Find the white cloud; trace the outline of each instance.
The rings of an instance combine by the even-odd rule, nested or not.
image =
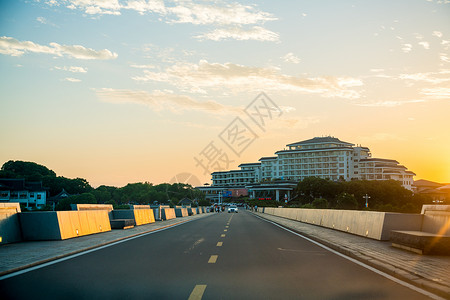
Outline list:
[[[268,30],[259,26],[255,26],[250,29],[243,29],[239,27],[230,28],[224,29],[217,29],[207,33],[200,35],[194,37],[201,40],[209,40],[218,41],[231,39],[238,40],[245,40],[268,41],[278,41],[280,36],[276,33]]]
[[[135,1],[131,0],[133,1],[127,1],[125,5],[124,3],[123,9],[133,10],[139,12],[140,14],[144,14],[147,12],[153,12],[161,14],[166,14],[167,12],[164,2],[164,1],[159,0],[147,1],[139,0]]]
[[[399,74],[398,79],[410,81],[417,81],[426,82],[434,84],[439,84],[441,83],[450,81],[450,70],[442,70],[438,72],[436,72],[416,73],[406,74]]]
[[[403,47],[400,49],[405,53],[409,53],[412,49],[412,45],[410,44],[403,44]]]
[[[67,67],[68,66],[61,67],[57,67],[56,65],[55,69],[60,70],[76,73],[86,73],[87,71],[87,69],[86,68],[73,66]]]
[[[224,4],[217,2],[212,5],[204,5],[195,3],[191,1],[176,1],[177,5],[173,7],[165,7],[176,18],[169,19],[169,22],[174,23],[210,24],[230,25],[233,24],[252,24],[263,23],[268,21],[277,20],[270,14],[265,12],[257,11],[254,7],[247,5],[243,5],[238,3]]]
[[[296,64],[300,63],[300,59],[294,55],[294,54],[290,52],[291,53],[288,53],[282,57],[281,58],[286,62],[288,62]]]
[[[59,6],[59,4],[57,0],[49,0],[44,2],[46,3],[46,4],[50,6]]]
[[[423,49],[429,49],[430,47],[430,46],[428,42],[422,41],[424,42],[422,42],[417,43],[425,48]]]
[[[424,38],[423,35],[416,33],[413,35],[417,38],[415,39],[422,40]]]
[[[85,13],[92,15],[97,14],[101,14],[120,15],[120,10],[121,6],[118,0],[101,0],[97,1],[91,0],[66,0],[64,1],[60,1],[61,4],[66,5],[67,8],[72,9],[79,9],[84,10]]]
[[[140,69],[152,69],[157,68],[153,65],[141,65],[134,64],[130,65],[130,67]]]
[[[435,88],[425,88],[421,90],[421,94],[425,95],[431,98],[440,99],[450,99],[450,88],[444,87],[439,87]]]
[[[442,32],[438,31],[433,31],[432,35],[437,37],[440,38],[443,36]]]
[[[407,104],[417,103],[421,103],[427,101],[423,99],[413,99],[411,100],[393,100],[377,101],[373,102],[355,103],[355,104],[359,106],[370,107],[396,107]]]
[[[36,20],[38,22],[45,25],[49,25],[55,27],[59,27],[48,20],[44,17],[37,17]]]
[[[11,37],[2,36],[4,37],[0,37],[0,53],[2,54],[14,56],[20,56],[27,52],[47,54],[58,56],[64,56],[64,55],[78,59],[83,59],[88,60],[95,59],[102,60],[115,59],[118,55],[106,49],[100,50],[99,51],[79,45],[61,45],[57,43],[50,43],[49,46],[40,45],[30,41],[19,41]]]
[[[64,79],[64,81],[73,82],[81,82],[81,80],[79,79],[67,77],[67,78]]]
[[[143,75],[132,78],[137,81],[145,81],[166,82],[171,84],[183,91],[201,93],[206,93],[206,89],[211,89],[216,90],[225,89],[232,92],[237,92],[253,90],[273,90],[320,94],[325,97],[333,97],[348,98],[352,99],[361,97],[359,92],[350,88],[362,86],[363,82],[359,79],[346,77],[341,78],[335,77],[314,77],[308,78],[298,77],[281,74],[279,70],[275,68],[267,68],[251,67],[229,63],[210,63],[205,60],[201,60],[198,64],[190,63],[177,63],[169,67],[163,72],[153,72],[148,70],[144,70]]]
[[[445,53],[440,53],[439,56],[440,60],[446,62],[450,62],[450,60],[449,56]]]
[[[43,24],[47,24],[47,22],[46,18],[42,17],[37,17],[36,20],[41,23]]]
[[[243,114],[243,107],[235,107],[222,104],[212,100],[206,101],[200,101],[188,96],[175,94],[165,91],[154,91],[150,93],[146,91],[124,90],[105,88],[95,90],[96,94],[102,101],[110,103],[133,103],[147,106],[155,111],[169,110],[175,113],[180,113],[184,111],[199,111],[216,114]]]
[[[92,1],[94,0],[65,0],[60,2],[70,9],[79,9],[90,15],[106,14],[115,15],[120,15],[122,9],[135,11],[141,14],[150,13],[155,13],[165,18],[168,23],[214,24],[227,25],[256,24],[277,19],[269,13],[257,10],[254,6],[235,3],[227,3],[220,1],[214,1],[211,5],[201,4],[188,0],[174,0],[170,2],[174,4],[168,7],[165,2],[160,0],[130,0],[126,1],[110,0]]]

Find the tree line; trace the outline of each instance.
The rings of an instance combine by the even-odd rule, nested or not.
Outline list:
[[[420,213],[423,204],[432,204],[432,199],[427,196],[415,194],[411,191],[404,188],[400,182],[394,180],[372,181],[365,180],[337,181],[337,182],[316,177],[307,177],[298,183],[295,192],[294,200],[289,203],[290,206],[310,208],[354,209],[362,210],[364,209],[391,212]],[[366,208],[366,195],[371,198],[367,198],[368,208]]]
[[[111,204],[116,208],[125,208],[135,204],[152,204],[154,203],[172,205],[177,205],[181,199],[186,198],[197,200],[200,205],[207,205],[210,203],[204,200],[204,194],[188,184],[178,183],[171,184],[165,183],[154,185],[148,182],[130,183],[122,187],[118,187],[102,185],[94,189],[85,178],[78,178],[72,179],[61,176],[57,176],[55,172],[42,165],[33,162],[17,161],[12,160],[3,164],[0,173],[0,178],[23,178],[27,181],[42,181],[43,187],[48,188],[49,197],[59,194],[63,189],[72,196],[59,201],[56,206],[56,210],[70,210],[70,204],[82,203],[91,204]],[[50,207],[46,207],[45,210],[53,209]]]

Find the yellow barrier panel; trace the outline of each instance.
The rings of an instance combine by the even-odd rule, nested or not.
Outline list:
[[[89,211],[61,211],[57,212],[58,222],[62,240],[79,236],[87,235],[111,230],[108,214],[107,210],[95,210]]]

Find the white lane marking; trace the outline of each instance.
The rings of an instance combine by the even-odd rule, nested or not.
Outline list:
[[[318,246],[331,252],[352,262],[359,265],[380,275],[397,283],[413,290],[429,297],[436,300],[446,300],[439,296],[420,288],[401,280],[394,277],[377,269],[357,260],[345,255],[330,248],[318,242],[311,239],[291,230],[284,227],[276,223],[256,215],[253,215],[262,220],[272,224],[280,228],[300,237]]]
[[[32,271],[42,268],[74,258],[80,256],[93,252],[100,250],[125,242],[142,237],[148,235],[156,233],[176,227],[193,221],[200,220],[198,219],[194,219],[182,223],[176,224],[172,226],[159,229],[153,231],[128,238],[102,246],[71,255],[35,266],[25,269],[8,274],[0,276],[0,281],[26,273]]]

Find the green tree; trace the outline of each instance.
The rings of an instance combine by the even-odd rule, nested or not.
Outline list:
[[[317,198],[312,202],[312,206],[317,209],[324,209],[328,208],[328,201],[326,199],[322,198]]]
[[[33,162],[17,161],[11,160],[5,163],[4,163],[0,171],[0,178],[23,178],[28,181],[41,181],[43,177],[48,176],[56,177],[56,173],[44,166]]]
[[[59,193],[64,189],[71,194],[78,194],[90,192],[94,189],[90,185],[86,179],[80,178],[70,179],[65,177],[59,176],[58,177],[52,176],[45,176],[42,181],[44,186],[49,188],[50,195],[55,195]]]
[[[81,193],[83,194],[73,196],[60,200],[56,206],[56,210],[58,211],[67,210],[71,210],[71,204],[97,204],[97,202],[94,195],[90,193]]]
[[[337,204],[336,208],[341,209],[347,209],[349,210],[358,208],[358,204],[356,200],[354,195],[343,192],[337,196]]]

